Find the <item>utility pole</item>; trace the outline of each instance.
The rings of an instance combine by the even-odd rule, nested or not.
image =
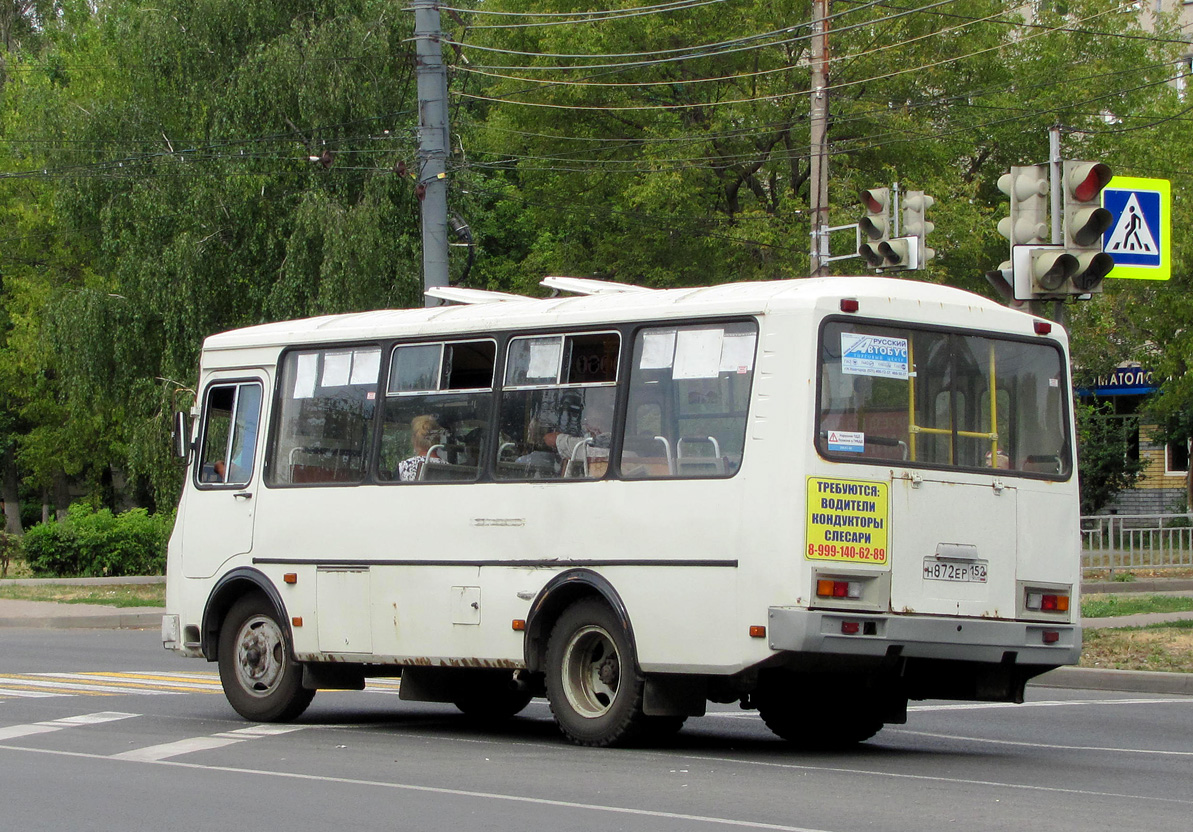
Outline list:
[[[828,40],[828,10],[830,0],[813,0],[811,75],[810,150],[810,197],[811,219],[810,276],[818,276],[829,255],[828,180],[828,164],[827,141],[829,55]]]
[[[446,68],[442,58],[442,36],[440,14],[436,0],[410,0],[415,13],[416,72],[419,109],[418,190],[421,200],[424,289],[448,286],[448,239],[446,163],[450,149]],[[424,303],[428,306],[437,305],[438,301],[428,297]]]

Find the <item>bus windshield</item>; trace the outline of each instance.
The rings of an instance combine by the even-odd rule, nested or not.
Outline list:
[[[829,321],[821,328],[817,446],[821,455],[831,459],[886,464],[901,462],[918,467],[982,470],[997,469],[1056,479],[1068,478],[1072,469],[1069,447],[1066,375],[1061,351],[1052,343],[871,323],[854,319]]]

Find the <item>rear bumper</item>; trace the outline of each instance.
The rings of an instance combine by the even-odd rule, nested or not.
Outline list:
[[[1076,664],[1081,651],[1081,629],[1079,625],[1063,623],[1027,622],[936,616],[896,615],[870,613],[811,610],[800,608],[770,607],[767,633],[773,650],[826,655],[881,657],[895,654],[904,657],[1053,667]],[[855,634],[845,634],[842,624],[858,624]],[[1057,639],[1052,643],[1045,643],[1045,632]]]

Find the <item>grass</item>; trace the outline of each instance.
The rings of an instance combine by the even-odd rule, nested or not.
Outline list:
[[[1081,605],[1082,616],[1088,618],[1098,618],[1146,613],[1175,612],[1193,610],[1193,597],[1184,596],[1142,595],[1119,596],[1112,594],[1093,594],[1083,598]]]
[[[1193,672],[1193,620],[1136,628],[1088,629],[1083,632],[1084,644],[1079,666],[1089,668],[1178,672]]]
[[[165,606],[165,587],[164,583],[152,584],[127,584],[96,586],[55,585],[4,585],[0,582],[0,598],[21,600],[80,604],[93,604],[120,607],[144,607]]]

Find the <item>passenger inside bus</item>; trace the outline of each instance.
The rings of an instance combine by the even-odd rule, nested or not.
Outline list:
[[[431,449],[442,443],[443,430],[434,416],[425,414],[414,417],[411,422],[411,439],[414,450],[414,455],[400,462],[395,473],[395,478],[402,481],[415,481],[419,479],[425,464],[437,464],[445,462]]]
[[[564,477],[581,477],[600,476],[607,468],[612,436],[613,410],[612,396],[589,394],[581,416],[582,434],[578,436],[562,432],[548,432],[543,439],[545,444],[556,451],[560,459],[560,475]]]

